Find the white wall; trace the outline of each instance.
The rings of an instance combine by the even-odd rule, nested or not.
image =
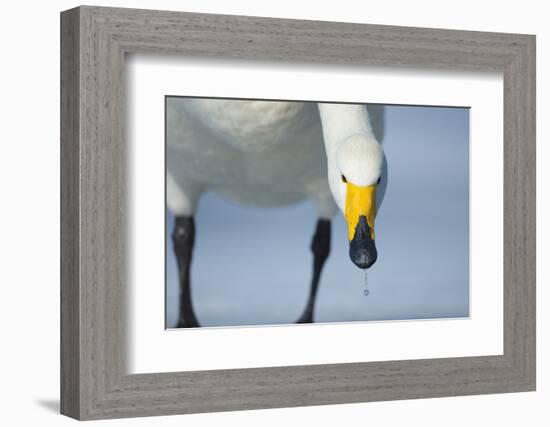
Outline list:
[[[4,292],[0,302],[2,340],[0,389],[2,405],[0,416],[3,425],[66,425],[70,420],[57,414],[58,397],[59,259],[59,113],[59,11],[79,4],[73,1],[13,2],[2,4],[2,33],[1,98],[0,177],[2,202],[0,228],[1,255],[0,286]],[[344,0],[333,2],[311,1],[198,0],[180,1],[113,1],[96,1],[102,5],[234,14],[478,30],[529,33],[537,33],[539,202],[538,218],[548,218],[548,167],[545,172],[541,166],[549,160],[548,125],[542,118],[550,116],[547,93],[550,64],[548,15],[544,16],[544,2],[527,0],[519,2],[464,0],[459,2],[388,0],[375,2]],[[164,425],[211,426],[220,424],[248,426],[259,425],[295,425],[299,422],[326,426],[349,425],[463,426],[471,422],[503,426],[532,425],[542,427],[550,399],[550,380],[547,362],[550,337],[547,325],[550,321],[549,292],[543,285],[548,283],[549,269],[544,265],[549,256],[548,225],[539,220],[538,323],[538,393],[528,393],[285,409],[113,421],[110,425]]]

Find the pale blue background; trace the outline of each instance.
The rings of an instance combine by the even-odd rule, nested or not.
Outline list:
[[[386,110],[386,130],[384,148],[388,162],[389,178],[385,199],[376,220],[378,262],[368,271],[370,296],[363,296],[363,273],[349,261],[345,220],[339,212],[334,220],[332,232],[332,251],[322,276],[314,318],[316,322],[465,317],[469,315],[469,109],[463,108],[388,106]],[[206,194],[201,201],[196,219],[197,232],[192,271],[192,288],[195,311],[202,326],[208,326],[293,323],[300,315],[305,305],[310,282],[312,257],[309,247],[317,218],[311,204],[307,202],[285,208],[266,209],[235,205],[225,201],[213,194]],[[178,305],[177,273],[170,236],[173,225],[173,215],[167,211],[167,271],[166,304],[167,326],[172,328],[176,324]]]

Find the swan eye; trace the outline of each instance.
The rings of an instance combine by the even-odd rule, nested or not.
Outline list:
[[[379,185],[381,181],[381,177],[379,177],[376,184]]]
[[[341,178],[341,179],[343,183],[347,183],[347,179],[346,178],[342,173]]]

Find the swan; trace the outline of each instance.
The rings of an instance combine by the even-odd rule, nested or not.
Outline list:
[[[377,258],[374,221],[385,191],[385,159],[381,143],[384,124],[384,106],[349,104],[168,97],[166,103],[166,158],[167,164],[166,191],[167,207],[176,215],[172,237],[173,247],[178,266],[180,293],[178,327],[198,327],[199,323],[192,307],[190,271],[195,235],[194,217],[201,195],[206,191],[212,191],[227,199],[238,203],[257,206],[278,206],[292,204],[305,199],[312,201],[318,218],[311,245],[313,256],[313,273],[308,300],[298,323],[313,323],[314,304],[322,269],[330,251],[331,219],[340,210],[347,220],[350,259],[358,268],[365,269],[373,265]]]

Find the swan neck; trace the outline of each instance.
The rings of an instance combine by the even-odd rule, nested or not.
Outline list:
[[[365,105],[351,104],[330,104],[320,103],[318,104],[324,139],[326,152],[329,158],[333,156],[340,143],[344,141],[350,136],[356,134],[363,134],[369,139],[376,140],[371,126],[368,113]]]

